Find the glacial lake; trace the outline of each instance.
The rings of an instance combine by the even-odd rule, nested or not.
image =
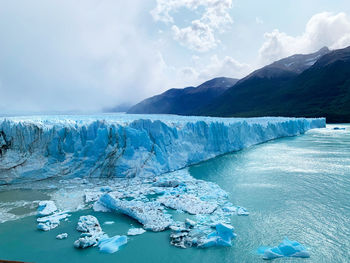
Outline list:
[[[318,129],[312,130],[301,136],[280,139],[252,147],[239,152],[225,155],[188,168],[190,174],[196,178],[214,182],[229,193],[232,204],[245,206],[251,212],[248,217],[232,216],[232,224],[237,235],[232,248],[180,249],[169,245],[169,231],[157,233],[147,232],[143,235],[130,237],[128,244],[113,254],[103,254],[96,248],[81,250],[73,248],[73,242],[81,235],[75,229],[79,216],[91,214],[98,218],[104,231],[111,236],[126,233],[131,226],[139,226],[135,221],[125,216],[109,213],[98,213],[91,210],[85,210],[73,213],[68,222],[62,222],[59,227],[48,232],[43,232],[36,229],[35,215],[0,224],[0,259],[17,260],[40,263],[77,262],[141,262],[145,263],[164,262],[190,263],[235,262],[263,262],[262,258],[256,254],[257,247],[277,245],[287,236],[307,246],[311,254],[310,259],[279,259],[275,262],[350,262],[350,125],[336,125],[340,127],[346,127],[346,130],[333,130],[334,125],[328,125],[326,129]],[[10,202],[44,200],[47,196],[46,191],[30,190],[0,191],[0,206]],[[14,208],[8,212],[14,215],[25,214],[36,209],[28,206]],[[55,240],[56,235],[67,231],[69,238],[64,240]],[[110,225],[103,225],[107,221],[115,221]]]

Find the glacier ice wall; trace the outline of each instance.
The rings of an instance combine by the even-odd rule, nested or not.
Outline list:
[[[97,177],[127,177],[157,175],[185,167],[229,152],[236,151],[255,144],[282,137],[301,134],[310,129],[325,127],[325,119],[287,118],[226,118],[191,117],[164,115],[116,115],[77,116],[44,116],[0,118],[0,185],[42,180],[48,178]]]

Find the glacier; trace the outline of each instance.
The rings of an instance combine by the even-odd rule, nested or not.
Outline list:
[[[326,123],[325,118],[317,118],[313,119],[301,118],[268,117],[260,118],[226,118],[192,117],[169,115],[143,115],[108,114],[104,115],[69,115],[10,117],[0,118],[0,185],[5,185],[37,181],[50,178],[68,179],[79,178],[123,177],[121,178],[156,176],[183,168],[223,154],[235,151],[274,139],[289,136],[293,136],[305,133],[308,129],[325,127]]]

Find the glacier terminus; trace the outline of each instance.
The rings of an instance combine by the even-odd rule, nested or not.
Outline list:
[[[229,118],[190,117],[162,115],[121,115],[71,116],[52,116],[12,117],[0,119],[0,185],[28,182],[50,178],[67,178],[116,177],[155,176],[182,168],[227,153],[278,138],[302,134],[310,129],[325,127],[325,119],[287,118],[249,118],[245,119]]]

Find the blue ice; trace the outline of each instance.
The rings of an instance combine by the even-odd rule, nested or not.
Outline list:
[[[300,244],[299,242],[290,240],[286,237],[283,241],[282,243],[277,246],[273,247],[260,247],[258,250],[258,254],[263,255],[263,259],[267,259],[268,260],[277,258],[288,257],[290,257],[309,258],[310,256],[309,251],[308,253],[307,248]]]

